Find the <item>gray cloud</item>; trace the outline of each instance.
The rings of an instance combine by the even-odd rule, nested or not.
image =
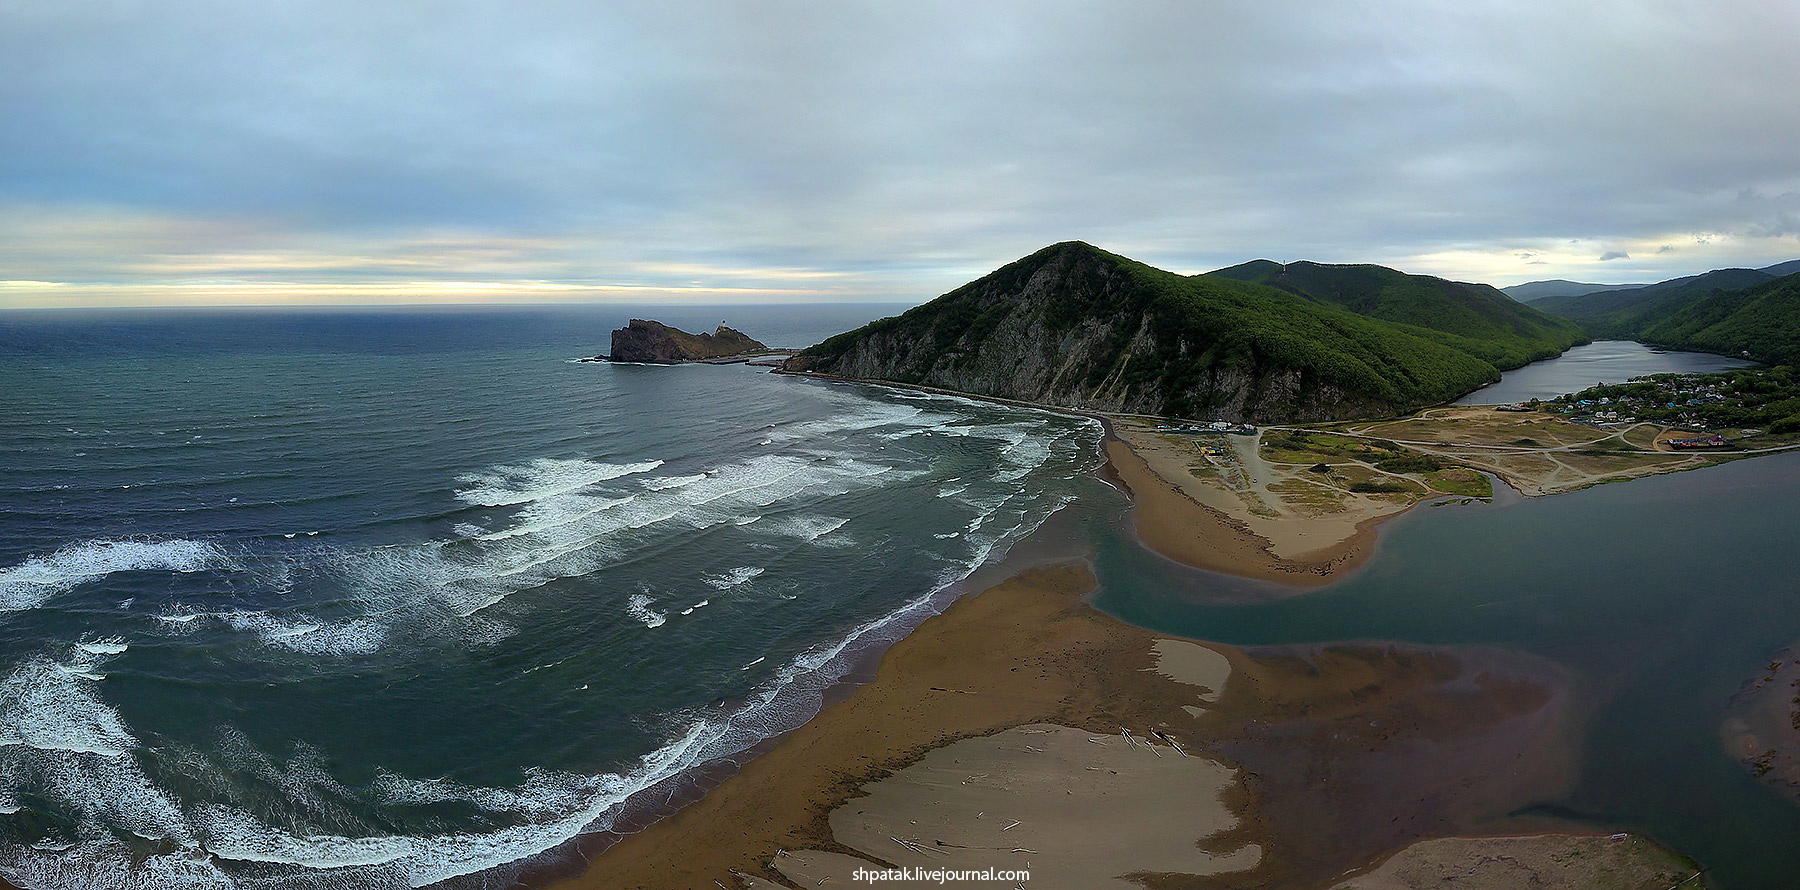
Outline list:
[[[1781,3],[1569,5],[1541,0],[1439,4],[1120,3],[668,4],[364,2],[19,3],[0,3],[0,221],[27,230],[74,213],[140,221],[150,261],[114,264],[102,243],[65,245],[55,264],[15,250],[0,256],[0,278],[44,278],[85,267],[88,279],[147,280],[169,256],[282,254],[270,268],[229,264],[232,276],[294,274],[292,257],[312,251],[348,260],[312,272],[319,277],[458,272],[574,280],[638,280],[676,266],[711,284],[744,280],[728,270],[814,270],[865,276],[874,290],[924,297],[1052,241],[1079,237],[1174,268],[1202,269],[1260,256],[1401,263],[1444,253],[1488,258],[1455,277],[1476,278],[1527,263],[1592,261],[1595,242],[1656,245],[1687,232],[1716,233],[1718,250],[1762,251],[1769,262],[1800,254],[1800,158],[1790,148],[1800,117],[1787,92],[1800,77],[1800,16]],[[490,237],[516,253],[504,268],[457,251],[421,257],[400,247]],[[381,247],[357,266],[358,242]]]
[[[1622,259],[1630,259],[1630,255],[1623,251],[1618,251],[1607,251],[1599,256],[1599,261],[1604,262]]]

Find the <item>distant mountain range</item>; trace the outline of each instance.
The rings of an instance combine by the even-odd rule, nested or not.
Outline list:
[[[1591,337],[1605,339],[1634,339],[1657,345],[1744,356],[1772,364],[1800,364],[1800,259],[1758,269],[1723,269],[1647,285],[1541,297],[1531,307],[1577,322]]]
[[[1552,279],[1529,282],[1500,289],[1518,302],[1529,303],[1553,297],[1578,296],[1596,292],[1630,289],[1647,286],[1643,284],[1602,284],[1577,282],[1564,279]]]
[[[1451,399],[1498,379],[1500,370],[1559,353],[1587,338],[1577,325],[1521,305],[1495,288],[1408,274],[1380,267],[1258,261],[1207,274],[1187,276],[1160,270],[1078,241],[1045,248],[919,307],[827,340],[787,361],[785,369],[913,384],[1075,408],[1226,420],[1311,420],[1388,414]]]
[[[1658,286],[1644,283],[1616,284],[1602,284],[1577,282],[1564,279],[1548,279],[1499,288],[1506,294],[1519,302],[1534,303],[1551,298],[1564,297],[1576,297],[1602,291],[1632,290]],[[1760,272],[1771,278],[1783,277],[1800,271],[1800,258],[1754,270],[1739,270]],[[1670,281],[1681,281],[1689,279],[1674,279]],[[1666,281],[1659,284],[1666,285],[1672,282]]]

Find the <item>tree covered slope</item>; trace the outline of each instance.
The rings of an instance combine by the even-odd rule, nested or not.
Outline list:
[[[1665,281],[1643,287],[1543,299],[1532,304],[1538,309],[1577,322],[1593,337],[1605,339],[1636,339],[1645,330],[1715,292],[1732,291],[1765,283],[1774,277],[1766,272],[1753,269],[1724,269]]]
[[[1639,335],[1644,341],[1672,347],[1746,356],[1768,364],[1800,366],[1800,272],[1737,291],[1716,291],[1698,299],[1642,330]]]
[[[786,369],[925,385],[978,394],[1095,410],[1258,421],[1326,419],[1391,413],[1450,399],[1499,378],[1497,366],[1479,353],[1492,352],[1480,337],[1361,315],[1345,307],[1269,286],[1218,275],[1178,276],[1076,241],[1050,246],[917,308],[832,338],[789,360]]]
[[[1477,357],[1504,370],[1556,355],[1588,339],[1578,325],[1522,304],[1490,285],[1456,282],[1431,276],[1409,274],[1377,265],[1338,265],[1303,262],[1279,264],[1264,259],[1208,273],[1214,276],[1264,284],[1322,303],[1336,305],[1361,315],[1420,329],[1414,332]]]

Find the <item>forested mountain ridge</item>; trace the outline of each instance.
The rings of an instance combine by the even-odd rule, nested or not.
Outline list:
[[[1588,339],[1579,325],[1518,302],[1492,285],[1457,282],[1433,276],[1411,274],[1374,264],[1338,265],[1303,261],[1282,264],[1261,259],[1207,274],[1264,284],[1320,302],[1335,305],[1372,318],[1427,329],[1422,335],[1476,356],[1504,370],[1554,356]]]
[[[1477,338],[1360,315],[1344,307],[1274,287],[1217,275],[1181,276],[1078,242],[1066,242],[1045,248],[908,312],[829,339],[787,361],[785,370],[923,385],[1073,408],[1226,420],[1315,420],[1388,414],[1451,399],[1499,378],[1497,365],[1458,345],[1487,346]]]

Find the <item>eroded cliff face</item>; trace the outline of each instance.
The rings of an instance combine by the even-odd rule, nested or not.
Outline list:
[[[808,350],[785,363],[784,369],[907,383],[1073,408],[1239,421],[1316,420],[1389,412],[1396,406],[1352,395],[1301,370],[1277,367],[1254,359],[1221,361],[1219,343],[1188,342],[1175,325],[1161,324],[1152,298],[1130,271],[1085,245],[1058,252],[1033,268],[1003,270],[952,293],[938,312],[888,319]]]
[[[766,350],[766,346],[742,333],[721,324],[713,334],[692,334],[649,320],[631,319],[626,327],[612,331],[609,359],[619,362],[676,363],[722,357]]]

